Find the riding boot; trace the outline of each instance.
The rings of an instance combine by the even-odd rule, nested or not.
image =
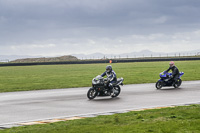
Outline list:
[[[113,87],[112,83],[109,83],[109,88],[111,93],[113,93]]]
[[[172,85],[173,87],[177,81],[175,80],[177,79],[173,79],[172,82],[173,82]]]

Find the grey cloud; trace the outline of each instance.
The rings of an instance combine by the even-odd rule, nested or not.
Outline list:
[[[70,43],[70,40],[76,40],[76,43],[84,44],[80,41],[85,38],[94,39],[99,40],[96,38],[109,38],[110,40],[126,36],[137,35],[160,34],[158,33],[167,34],[173,34],[177,32],[191,32],[200,28],[200,2],[196,0],[143,0],[41,0],[0,0],[0,45],[25,45],[54,40],[54,43],[60,44],[60,39],[68,38],[67,42]]]

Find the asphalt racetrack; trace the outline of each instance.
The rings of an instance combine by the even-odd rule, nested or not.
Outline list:
[[[90,87],[78,88],[58,89],[48,90],[32,91],[16,92],[0,93],[0,128],[3,128],[15,126],[20,123],[27,122],[45,120],[59,118],[74,117],[72,116],[88,117],[94,115],[99,115],[104,114],[125,112],[127,111],[139,109],[157,107],[161,107],[175,105],[180,105],[200,103],[200,81],[183,81],[181,87],[176,89],[172,87],[165,87],[160,90],[155,89],[155,83],[145,84],[137,84],[127,85],[121,86],[121,93],[118,97],[114,98],[108,97],[97,97],[93,100],[88,100],[87,95],[86,95],[89,88]]]

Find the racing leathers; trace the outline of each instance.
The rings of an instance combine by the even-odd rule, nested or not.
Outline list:
[[[171,75],[170,80],[175,81],[176,82],[180,75],[178,68],[175,66],[171,66],[173,67],[169,67],[166,71],[167,72],[171,70],[172,70],[172,77]]]
[[[117,78],[116,73],[112,70],[109,72],[106,71],[100,75],[103,77],[106,75],[108,80],[108,86],[112,91],[113,87],[113,84],[117,82]]]

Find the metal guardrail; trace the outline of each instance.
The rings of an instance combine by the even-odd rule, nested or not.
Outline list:
[[[67,64],[87,64],[104,63],[109,63],[110,61],[110,59],[106,59],[104,60],[91,60],[87,61],[89,60],[81,61],[83,60],[79,61],[71,61],[55,62],[42,62],[26,63],[4,63],[0,64],[0,66],[22,66],[39,65],[50,65]],[[196,60],[200,60],[200,57],[184,57],[182,58],[142,58],[126,59],[112,59],[112,63],[117,63],[134,62],[147,62],[164,61],[181,61]]]

